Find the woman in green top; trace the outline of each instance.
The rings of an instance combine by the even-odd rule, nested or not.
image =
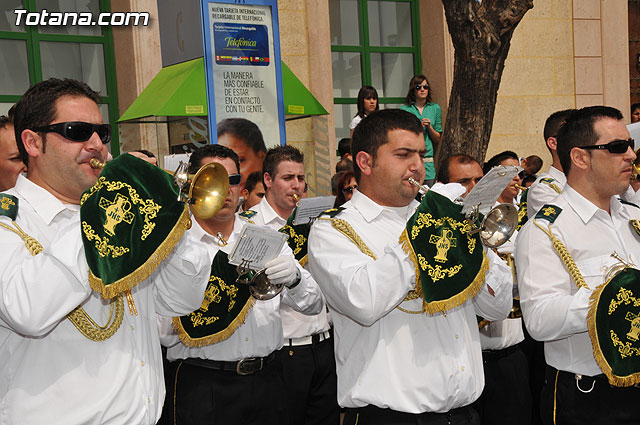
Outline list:
[[[441,117],[441,107],[432,101],[429,83],[425,75],[416,75],[409,81],[409,89],[406,98],[406,104],[399,108],[413,114],[420,119],[424,129],[424,133],[426,152],[424,163],[426,173],[425,178],[425,183],[430,186],[435,182],[435,169],[433,160],[434,146],[440,142],[442,130]]]

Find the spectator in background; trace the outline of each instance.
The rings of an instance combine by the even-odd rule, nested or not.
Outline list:
[[[352,120],[349,126],[350,130],[350,137],[352,137],[355,128],[364,117],[379,109],[378,98],[378,94],[375,88],[371,86],[363,86],[359,91],[357,99],[357,105],[358,111]]]
[[[21,158],[18,150],[16,142],[12,117],[0,116],[0,192],[7,190],[15,186],[16,181],[20,173],[26,172],[26,167]]]
[[[520,164],[523,168],[524,175],[528,175],[535,176],[539,172],[543,164],[543,160],[539,156],[535,155],[531,155],[527,157],[520,160]]]
[[[151,151],[144,149],[138,149],[140,150],[135,150],[127,153],[132,155],[148,162],[156,166],[158,166],[157,158],[155,156]]]
[[[528,188],[536,181],[537,177],[534,175],[526,175],[522,180],[522,186],[526,188]]]
[[[635,103],[631,105],[631,123],[635,123],[640,122],[640,103]]]
[[[218,143],[231,148],[238,155],[240,163],[240,173],[242,177],[241,185],[244,187],[247,177],[252,173],[257,171],[262,173],[262,163],[267,151],[262,133],[256,124],[244,118],[231,118],[220,121],[217,125],[217,133]]]
[[[432,101],[431,92],[431,87],[425,75],[415,75],[410,81],[405,105],[399,108],[413,114],[421,120],[426,148],[427,152],[423,160],[425,168],[425,183],[431,187],[435,181],[436,175],[433,157],[435,145],[439,143],[441,139],[442,130],[441,119],[441,107]]]
[[[338,153],[340,157],[339,161],[336,165],[336,172],[348,171],[353,169],[353,165],[351,153],[351,140],[348,138],[342,138],[338,144]]]
[[[354,190],[358,187],[353,171],[347,171],[342,174],[338,180],[337,185],[338,188],[334,205],[334,207],[340,206],[351,199],[353,195]]]
[[[261,202],[265,195],[265,190],[264,185],[262,179],[262,173],[257,171],[252,173],[247,177],[244,188],[241,193],[244,199],[244,203],[241,210],[245,211],[251,209],[255,205]]]
[[[331,179],[332,194],[336,196],[338,195],[338,183],[342,175],[348,171],[349,170],[345,171],[340,171],[333,175]]]

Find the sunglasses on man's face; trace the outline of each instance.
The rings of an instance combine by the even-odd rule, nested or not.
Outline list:
[[[630,139],[626,140],[623,139],[619,140],[614,140],[606,144],[599,145],[583,146],[579,148],[583,149],[605,149],[614,154],[622,154],[626,152],[630,148],[634,151],[634,139]]]
[[[425,85],[419,85],[415,86],[415,90],[418,91],[422,89],[427,90],[431,87],[427,84],[423,84]]]
[[[91,137],[95,131],[104,145],[111,141],[111,126],[108,124],[94,124],[76,121],[71,122],[63,122],[36,128],[33,130],[40,132],[54,132],[71,141],[78,142],[87,142]]]
[[[350,186],[348,187],[347,187],[342,190],[344,194],[352,194],[355,188],[356,190],[358,186]]]
[[[232,186],[236,186],[240,184],[241,182],[241,178],[242,178],[241,174],[230,174],[229,177],[229,185]]]

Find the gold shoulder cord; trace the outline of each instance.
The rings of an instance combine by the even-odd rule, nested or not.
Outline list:
[[[374,254],[348,222],[342,219],[333,219],[320,217],[319,220],[330,220],[333,228],[337,230],[349,239],[366,255],[375,260],[377,259]],[[403,301],[406,301],[420,298],[422,296],[412,289],[405,297]],[[426,310],[415,311],[407,310],[397,305],[398,309],[404,312],[412,314],[421,314]]]
[[[543,182],[545,183],[555,191],[556,191],[556,193],[560,194],[562,191],[555,183],[547,182]]]
[[[534,219],[534,224],[550,237],[553,247],[556,251],[565,265],[570,275],[578,288],[589,288],[585,281],[573,259],[564,245],[551,231],[551,224],[548,225],[548,229],[546,229]]]
[[[107,325],[103,326],[99,326],[86,312],[81,306],[76,307],[72,312],[66,316],[69,320],[84,336],[93,341],[102,341],[111,337],[119,328],[123,320],[124,306],[123,298],[120,296],[110,302],[110,313]],[[28,250],[32,256],[38,255],[43,249],[42,245],[34,238],[27,234],[12,219],[13,228],[1,222],[0,227],[4,228],[13,232],[20,236],[23,240]],[[114,300],[115,302],[115,317],[112,323],[114,308]]]

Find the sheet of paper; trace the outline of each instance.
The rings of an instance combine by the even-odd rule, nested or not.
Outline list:
[[[164,158],[164,166],[163,166],[166,170],[175,171],[178,167],[181,161],[189,164],[189,154],[172,154],[170,155],[164,155],[163,160]]]
[[[332,208],[335,202],[335,196],[318,196],[320,197],[304,198],[299,201],[293,224],[296,225],[305,224],[317,217],[323,212]]]
[[[233,265],[238,265],[245,260],[249,262],[249,268],[255,271],[263,269],[266,263],[278,256],[284,244],[287,239],[287,235],[266,227],[248,223],[244,228],[235,246],[233,247],[229,256],[229,263]]]
[[[479,212],[485,214],[490,211],[493,206],[502,192],[512,180],[522,169],[521,167],[500,165],[491,169],[478,183],[469,193],[464,199],[462,211],[465,214],[470,213],[475,205],[479,206]]]
[[[638,149],[640,146],[640,122],[637,123],[629,124],[628,123],[627,127],[630,133],[631,138],[635,141],[634,151]]]

